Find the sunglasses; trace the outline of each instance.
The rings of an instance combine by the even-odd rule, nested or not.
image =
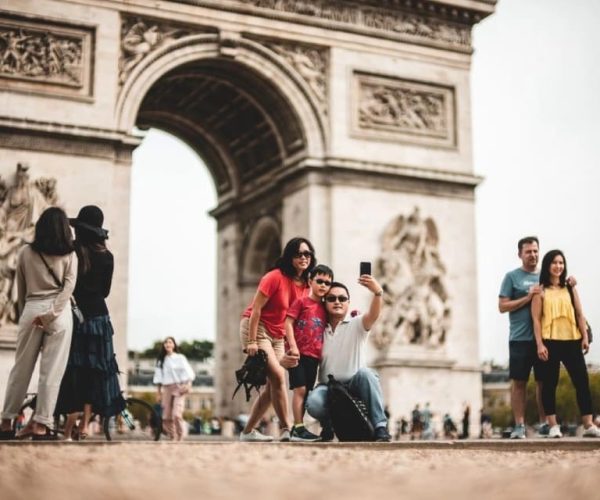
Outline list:
[[[301,252],[296,252],[298,253],[294,254],[294,258],[299,258],[297,259],[304,257],[308,259],[313,257],[313,253],[309,251],[305,251]]]
[[[330,303],[336,303],[334,302],[338,301],[341,303],[347,302],[349,299],[347,296],[343,295],[338,296],[334,295],[329,295],[327,296],[326,296],[325,300]]]
[[[325,280],[317,278],[315,281],[318,285],[322,285],[329,286],[333,283],[332,282],[328,280]]]

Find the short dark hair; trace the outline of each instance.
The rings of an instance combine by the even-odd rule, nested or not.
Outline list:
[[[57,256],[66,255],[74,251],[74,246],[72,233],[66,213],[60,207],[48,207],[40,216],[35,225],[35,232],[34,241],[30,244],[33,250],[44,254]]]
[[[519,254],[525,244],[530,244],[535,243],[539,246],[539,241],[537,237],[535,236],[528,236],[521,238],[518,242],[518,248]]]
[[[343,288],[346,292],[348,296],[349,300],[350,298],[350,294],[348,288],[343,283],[334,281],[331,285],[330,288],[331,291],[334,288]]]
[[[540,272],[539,283],[545,286],[551,286],[550,275],[550,266],[555,257],[559,255],[563,258],[564,264],[564,268],[559,278],[559,283],[562,288],[566,285],[567,269],[567,264],[565,256],[561,250],[556,249],[548,252],[544,255],[541,266]]]
[[[330,276],[333,281],[334,277],[334,274],[332,270],[332,269],[325,265],[321,264],[316,266],[309,272],[309,279],[313,279],[316,275],[321,274],[323,275]]]
[[[293,258],[299,251],[301,244],[304,243],[308,246],[312,256],[307,269],[302,273],[302,278],[306,283],[310,272],[315,266],[317,261],[316,260],[315,251],[313,246],[308,239],[301,237],[295,237],[288,241],[284,248],[282,254],[275,263],[275,268],[279,269],[283,274],[291,278],[296,277],[296,272],[293,263]]]

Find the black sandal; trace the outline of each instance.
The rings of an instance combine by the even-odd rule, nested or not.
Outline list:
[[[42,434],[38,434],[34,433],[32,435],[32,440],[35,441],[57,441],[59,438],[58,434],[54,431],[47,429],[46,433]]]

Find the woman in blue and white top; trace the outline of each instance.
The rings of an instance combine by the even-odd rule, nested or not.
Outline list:
[[[173,337],[167,337],[163,343],[157,360],[153,382],[157,387],[157,400],[161,403],[163,423],[163,429],[172,440],[181,441],[184,435],[184,423],[183,415],[185,396],[190,390],[195,374],[186,357],[178,351],[177,343]]]

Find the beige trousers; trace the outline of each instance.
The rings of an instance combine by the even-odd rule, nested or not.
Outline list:
[[[46,330],[32,325],[34,318],[49,310],[54,298],[40,300],[31,300],[27,301],[19,321],[14,365],[9,376],[2,415],[2,419],[12,419],[16,418],[24,400],[38,357],[41,353],[38,384],[37,390],[38,394],[34,421],[51,427],[55,421],[53,416],[62,379],[68,359],[73,328],[71,308],[68,304],[57,319],[52,322]]]
[[[184,430],[185,421],[183,418],[185,396],[189,391],[188,384],[170,384],[162,386],[162,393],[161,398],[162,404],[162,409],[163,429],[172,440],[179,441],[183,439],[185,431]]]

